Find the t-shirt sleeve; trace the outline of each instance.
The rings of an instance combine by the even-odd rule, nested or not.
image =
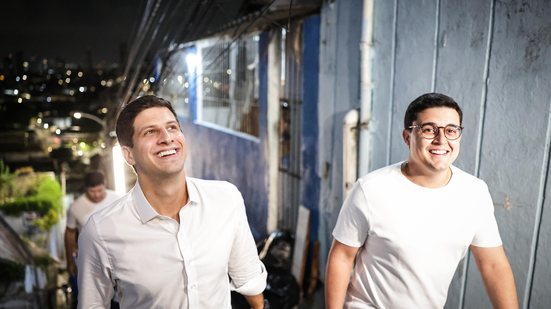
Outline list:
[[[360,182],[356,182],[349,195],[344,202],[338,217],[336,225],[333,231],[333,237],[338,241],[346,245],[359,248],[364,244],[367,238],[369,230],[369,221],[367,215],[367,202],[364,191],[361,186]]]
[[[494,207],[492,199],[488,189],[484,183],[484,189],[481,194],[480,200],[481,200],[479,216],[479,221],[478,228],[471,244],[478,247],[497,247],[502,245],[502,242],[497,224],[494,213]]]
[[[76,218],[74,214],[74,206],[72,203],[71,205],[67,211],[67,215],[66,226],[67,228],[76,229],[77,227],[77,223]]]

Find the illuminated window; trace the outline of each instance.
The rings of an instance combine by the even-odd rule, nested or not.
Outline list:
[[[197,80],[200,94],[198,98],[199,120],[236,131],[255,136],[259,136],[258,129],[258,42],[257,35],[248,35],[236,40],[225,40],[217,39],[205,42],[199,49],[200,61],[200,76]]]

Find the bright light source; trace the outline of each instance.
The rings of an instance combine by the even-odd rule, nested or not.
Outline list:
[[[19,94],[19,90],[18,89],[14,89],[13,91],[13,95],[18,95]]]
[[[154,83],[155,82],[155,78],[154,77],[150,77],[149,80],[150,83]]]
[[[61,133],[61,131],[59,128],[55,130],[55,133],[58,135],[62,134]]]
[[[18,76],[16,76],[16,80],[15,78],[16,82],[19,82],[20,81],[20,77]]]
[[[48,103],[52,101],[50,100],[52,100],[50,96],[49,95],[46,99],[46,100]]]
[[[23,99],[22,98],[18,98],[17,101],[18,103],[22,103],[23,101]]]
[[[81,86],[79,88],[79,92],[83,93],[85,91],[85,87]]]
[[[66,75],[70,76],[72,72],[70,71],[72,70],[67,70],[66,73]]]
[[[44,123],[43,126],[44,129],[48,129],[49,128],[49,124],[48,123]]]
[[[186,61],[188,72],[194,72],[200,62],[200,59],[198,55],[192,53],[188,53],[190,54],[187,54],[185,59]]]
[[[83,156],[83,151],[82,150],[78,150],[77,153],[78,156]]]
[[[22,78],[23,80],[27,80],[27,75],[23,75]]]
[[[73,117],[77,119],[80,119],[82,116],[83,115],[79,112],[75,112],[74,114],[73,112]]]
[[[77,77],[82,77],[83,76],[83,72],[81,71],[79,71],[77,75],[79,76]]]
[[[66,78],[65,81],[66,83],[70,83],[71,79],[70,78]]]
[[[42,118],[38,118],[37,120],[37,124],[41,124],[42,122]]]
[[[126,194],[126,183],[124,166],[125,166],[124,158],[123,158],[121,146],[117,143],[112,149],[113,163],[113,168],[115,183],[115,191],[120,195]]]

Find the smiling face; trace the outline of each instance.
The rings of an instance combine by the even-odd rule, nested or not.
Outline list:
[[[461,137],[455,140],[448,140],[441,128],[438,135],[433,139],[427,139],[423,138],[419,127],[409,130],[404,128],[403,136],[405,142],[409,148],[409,154],[408,165],[418,174],[426,176],[430,176],[441,173],[448,173],[449,167],[456,159],[459,153]],[[424,110],[418,113],[413,125],[419,125],[427,123],[433,123],[440,127],[444,127],[448,125],[453,125],[460,126],[460,117],[458,113],[455,109],[447,107],[432,107]]]
[[[164,107],[153,107],[144,110],[137,115],[133,123],[134,131],[132,138],[133,146],[122,146],[124,156],[127,162],[134,167],[139,177],[148,177],[152,179],[164,179],[183,173],[187,150],[184,136],[176,119],[170,110]]]

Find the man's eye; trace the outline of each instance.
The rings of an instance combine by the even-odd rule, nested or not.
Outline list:
[[[151,129],[152,130],[146,130],[144,133],[144,135],[148,136],[146,135],[152,135],[155,131]]]
[[[447,133],[452,134],[456,134],[458,130],[455,128],[447,128]]]
[[[422,132],[424,132],[429,133],[434,132],[434,128],[430,126],[425,126],[427,127],[422,127]]]

